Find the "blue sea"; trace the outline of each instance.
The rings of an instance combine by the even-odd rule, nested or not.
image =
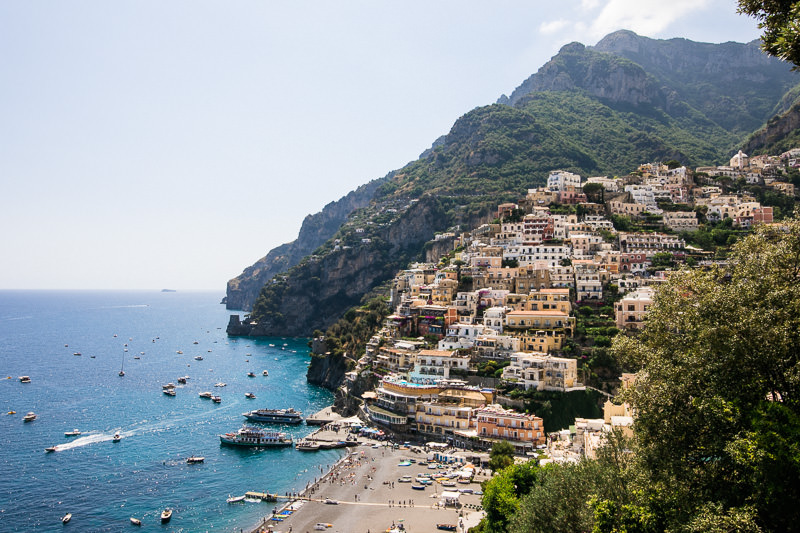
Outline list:
[[[208,292],[0,291],[0,531],[50,531],[101,532],[135,530],[128,518],[137,516],[144,525],[138,530],[163,532],[248,531],[272,510],[273,503],[226,504],[226,497],[252,491],[283,492],[302,489],[340,456],[337,450],[303,453],[290,448],[255,450],[220,446],[219,434],[238,430],[245,420],[241,413],[252,409],[293,407],[309,415],[332,403],[332,393],[305,382],[309,359],[307,339],[283,338],[228,338],[225,332],[229,314],[219,302],[223,294]],[[188,375],[187,385],[178,385],[175,398],[162,394],[162,385]],[[308,434],[313,428],[303,425],[283,428],[297,439]],[[158,517],[165,507],[175,509],[171,522],[163,526]],[[205,390],[223,397],[220,405],[197,396]],[[188,465],[185,459],[192,455],[205,456],[204,464]],[[36,420],[25,424],[21,418],[30,410],[37,414]],[[79,428],[83,435],[67,438],[63,433]],[[71,523],[62,526],[60,516],[73,513]],[[31,384],[19,383],[21,375],[31,376]],[[120,443],[111,442],[116,431],[123,437]],[[257,400],[245,399],[245,392],[255,393]],[[56,445],[58,452],[45,453],[45,448]],[[117,375],[124,364],[125,377]]]

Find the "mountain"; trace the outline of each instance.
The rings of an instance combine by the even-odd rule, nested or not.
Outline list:
[[[429,243],[438,232],[468,228],[490,219],[497,204],[518,199],[529,188],[543,184],[551,170],[562,169],[590,176],[627,173],[643,162],[674,159],[691,166],[708,165],[727,161],[752,131],[765,123],[777,111],[786,110],[798,78],[788,65],[761,53],[755,43],[698,44],[684,39],[653,40],[628,32],[615,32],[591,47],[571,42],[512,93],[495,104],[474,109],[458,119],[449,132],[417,160],[375,182],[349,202],[342,202],[324,216],[325,224],[318,223],[287,248],[276,249],[229,284],[228,305],[244,307],[253,301],[250,335],[308,335],[315,329],[325,329],[368,291],[392,277],[397,269],[416,259],[436,259]],[[291,268],[275,275],[285,265]]]

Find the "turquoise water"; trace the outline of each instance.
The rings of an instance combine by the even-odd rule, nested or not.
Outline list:
[[[144,522],[140,531],[202,532],[247,530],[273,509],[270,503],[226,504],[226,497],[252,490],[282,493],[302,488],[340,455],[336,450],[308,454],[287,448],[258,451],[220,446],[218,435],[241,428],[244,412],[251,409],[293,407],[308,415],[331,403],[331,392],[308,384],[304,378],[309,359],[306,339],[276,338],[260,339],[228,338],[224,331],[229,313],[219,303],[222,293],[0,291],[0,531],[64,531],[99,532],[133,529],[128,520],[133,515]],[[172,398],[162,393],[161,386],[187,374],[190,378]],[[158,515],[166,506],[175,509],[171,522],[161,526]],[[304,425],[284,429],[298,439],[313,429]],[[223,397],[218,405],[197,395],[205,390]],[[189,465],[184,460],[191,455],[205,456],[205,464]],[[22,416],[31,410],[39,416],[34,422],[22,423]],[[66,438],[63,433],[76,428],[83,432],[79,437]],[[73,520],[64,527],[59,518],[71,511]],[[117,430],[124,437],[118,444],[110,441]],[[32,384],[19,383],[20,375],[30,375]],[[45,454],[44,449],[57,444],[58,452]],[[244,392],[253,392],[258,399],[245,399]],[[117,376],[123,363],[126,376]]]

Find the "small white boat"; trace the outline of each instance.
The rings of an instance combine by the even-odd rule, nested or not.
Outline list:
[[[131,524],[135,526],[141,526],[142,524],[141,520],[140,520],[137,518],[131,517],[130,520]]]
[[[71,519],[72,518],[72,514],[71,513],[67,513],[66,515],[61,518],[62,523],[64,524],[68,523]]]
[[[255,394],[248,392],[244,394],[245,397],[249,399],[254,399],[256,398]]]
[[[77,429],[73,429],[72,431],[65,432],[65,437],[72,437],[81,435],[81,431]]]
[[[201,356],[197,356],[193,358],[198,361],[203,360],[203,357]]]
[[[268,370],[263,370],[262,374],[263,376],[267,376],[269,375]]]
[[[21,376],[20,375],[19,380],[21,383],[29,383],[31,382],[31,378],[28,376]]]
[[[204,457],[200,456],[189,456],[191,457],[187,458],[187,462],[188,464],[192,464],[203,463],[204,461]]]
[[[215,384],[214,387],[225,387],[226,385],[227,384],[223,382],[219,382]]]
[[[33,412],[29,412],[21,419],[25,422],[30,422],[36,419],[37,415]]]
[[[212,393],[207,391],[205,392],[203,392],[199,393],[199,397],[209,399],[213,398],[212,397]]]
[[[255,374],[252,372],[248,372],[247,375],[247,377],[255,377]]]
[[[113,436],[112,441],[112,442],[117,443],[121,441],[121,436],[118,432]]]
[[[233,497],[229,495],[229,496],[226,501],[230,504],[244,501],[245,497],[245,495],[237,496]]]
[[[220,396],[216,396],[216,395],[211,397],[212,402],[217,403],[221,403],[222,399]]]
[[[162,511],[161,516],[160,518],[162,523],[164,523],[168,522],[171,518],[173,511],[169,508]]]
[[[161,391],[166,395],[171,396],[176,396],[176,392],[174,388],[166,388]]]
[[[45,448],[45,452],[49,452],[48,453],[57,451],[57,450],[56,446],[50,446],[52,447]]]

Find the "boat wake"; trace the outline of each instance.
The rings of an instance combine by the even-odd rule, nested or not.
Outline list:
[[[105,434],[99,433],[97,434],[91,434],[86,436],[82,436],[70,442],[55,446],[56,451],[63,451],[88,445],[111,440],[113,439],[114,433]]]

